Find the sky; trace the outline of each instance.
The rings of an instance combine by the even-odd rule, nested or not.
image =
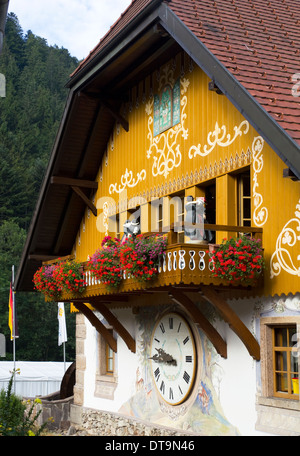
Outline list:
[[[55,45],[68,49],[70,55],[79,59],[85,58],[116,21],[124,10],[130,5],[131,0],[31,0],[10,0],[8,12],[15,13],[19,20],[20,26],[25,34],[29,29],[36,35],[46,39],[49,46]]]

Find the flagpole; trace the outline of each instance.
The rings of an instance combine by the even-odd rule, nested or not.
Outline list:
[[[64,368],[64,372],[66,372],[66,357],[65,346],[65,342],[63,342],[63,354]]]
[[[15,299],[14,282],[14,264],[12,267],[12,288],[13,306],[13,354],[14,372],[14,393],[16,389],[15,384],[15,369],[16,365],[15,352],[15,319],[16,321],[15,314]]]
[[[64,303],[59,301],[58,306],[58,323],[59,321],[58,330],[58,346],[63,345],[63,355],[64,369],[64,373],[66,370],[66,360],[65,343],[67,340],[67,333],[65,316]]]

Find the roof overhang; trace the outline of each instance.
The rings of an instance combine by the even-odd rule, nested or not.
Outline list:
[[[151,71],[182,48],[210,78],[288,166],[295,175],[300,179],[300,158],[299,147],[274,120],[172,11],[160,0],[154,0],[124,28],[98,53],[81,68],[68,82],[69,93],[65,109],[36,207],[15,281],[15,289],[21,291],[32,291],[32,276],[43,260],[70,254],[86,206],[83,199],[68,185],[58,185],[52,182],[54,177],[95,181],[115,120],[113,112],[117,113],[122,101],[126,99],[127,91]],[[88,187],[81,190],[87,198],[91,198],[93,190]],[[107,102],[111,108],[107,110]]]

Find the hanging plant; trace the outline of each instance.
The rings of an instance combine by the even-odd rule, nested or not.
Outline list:
[[[131,237],[122,245],[120,253],[120,260],[123,270],[130,274],[131,277],[133,277],[140,282],[146,282],[156,278],[158,273],[159,260],[166,249],[167,243],[167,238],[163,236],[159,235],[144,237],[140,234],[135,237]]]
[[[63,292],[70,293],[81,293],[86,289],[85,280],[83,274],[83,269],[82,264],[73,260],[66,260],[56,264],[53,274],[53,276],[57,283],[58,287],[62,289]]]
[[[236,284],[250,285],[258,279],[261,274],[264,267],[264,260],[261,245],[261,241],[247,236],[243,236],[237,239],[232,238],[228,240],[224,239],[221,245],[213,252],[212,258],[214,265],[213,276],[230,281],[231,283]]]
[[[113,289],[117,288],[120,284],[122,280],[122,270],[120,264],[120,240],[117,238],[112,239],[110,236],[106,236],[103,240],[101,244],[101,249],[99,249],[92,255],[88,264],[88,268],[92,273],[92,275],[106,285],[109,289]]]
[[[49,299],[58,299],[60,296],[62,291],[62,287],[58,284],[56,279],[54,275],[56,265],[44,265],[39,268],[35,273],[33,279],[34,287],[37,291],[41,292]]]

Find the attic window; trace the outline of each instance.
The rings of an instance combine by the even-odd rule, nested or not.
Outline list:
[[[154,136],[159,134],[177,124],[180,122],[180,78],[174,84],[173,89],[168,83],[164,86],[159,94],[154,95],[154,113],[153,132]]]

